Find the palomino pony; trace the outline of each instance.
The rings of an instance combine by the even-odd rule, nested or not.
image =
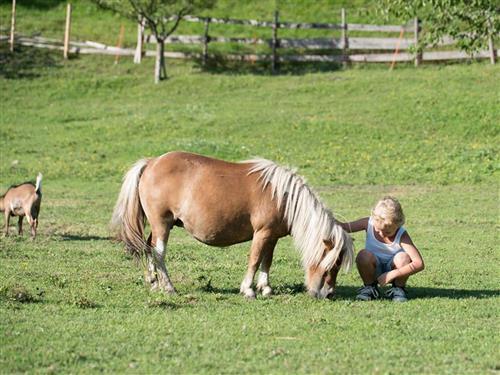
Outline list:
[[[260,271],[256,287],[265,296],[270,295],[269,275],[274,249],[278,239],[290,234],[302,256],[302,262],[306,272],[306,286],[310,295],[320,298],[333,297],[337,274],[342,265],[347,272],[352,263],[354,251],[352,239],[340,226],[335,219],[301,178],[292,171],[267,160],[261,159],[232,163],[186,152],[171,152],[156,158],[139,160],[126,174],[113,214],[112,225],[128,250],[138,258],[147,257],[147,279],[151,284],[152,289],[159,288],[168,293],[175,292],[164,261],[170,230],[175,226],[184,227],[194,238],[208,245],[223,247],[252,240],[247,272],[241,284],[240,292],[248,298],[256,297],[252,285],[258,266]],[[151,227],[151,235],[147,241],[143,238],[146,218]]]

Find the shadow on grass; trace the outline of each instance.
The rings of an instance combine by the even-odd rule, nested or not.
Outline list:
[[[41,70],[48,68],[60,68],[59,59],[54,51],[37,48],[27,47],[16,45],[13,53],[10,52],[8,44],[3,43],[0,47],[0,76],[9,79],[33,79],[41,76]]]
[[[313,62],[309,63],[305,62],[300,63],[288,62],[280,63],[275,73],[272,72],[272,66],[271,62],[235,60],[227,60],[222,56],[218,56],[209,59],[206,66],[202,66],[201,61],[197,60],[197,67],[205,72],[213,74],[239,75],[248,74],[268,76],[277,75],[295,75],[299,76],[311,73],[328,72],[336,71],[342,68],[341,63],[321,62]]]
[[[222,294],[233,295],[239,294],[240,292],[239,288],[221,288],[215,287],[210,284],[209,284],[205,286],[201,286],[197,289],[206,293]]]
[[[456,289],[435,288],[417,287],[408,287],[407,292],[409,299],[427,299],[434,298],[465,299],[472,298],[483,299],[492,298],[500,296],[500,290],[478,290]],[[273,289],[273,295],[279,296],[282,295],[297,295],[307,293],[305,286],[299,282],[294,284],[276,285],[272,285]],[[335,299],[344,300],[355,300],[359,287],[347,286],[338,286]],[[220,288],[209,285],[209,288],[199,288],[205,292],[225,294],[239,294],[239,288]],[[383,288],[381,292],[386,290],[389,288]]]
[[[455,289],[420,287],[410,287],[407,288],[407,294],[409,299],[427,299],[436,298],[459,299],[466,299],[471,298],[484,299],[498,297],[500,296],[500,290],[477,290]],[[355,299],[359,287],[343,286],[339,286],[337,289],[337,297],[335,298],[348,300],[351,299]],[[382,293],[389,288],[383,288],[385,289],[380,289]]]
[[[52,8],[54,8],[62,4],[66,3],[65,1],[61,0],[29,0],[27,1],[23,1],[22,3],[22,7],[27,8],[44,10],[48,10]],[[9,0],[0,0],[1,5],[7,4],[9,5],[13,3]]]
[[[115,239],[111,237],[94,236],[90,235],[86,236],[67,234],[61,234],[59,235],[62,241],[111,241]]]

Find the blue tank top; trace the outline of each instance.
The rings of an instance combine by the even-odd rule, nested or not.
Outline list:
[[[385,243],[378,240],[375,236],[372,219],[370,216],[368,223],[368,226],[366,232],[366,236],[365,249],[369,251],[380,258],[384,261],[388,261],[397,253],[403,250],[400,244],[401,237],[407,229],[401,226],[397,231],[394,241],[390,244]]]

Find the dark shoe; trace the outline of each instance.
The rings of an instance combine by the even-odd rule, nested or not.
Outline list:
[[[394,302],[405,302],[408,300],[407,298],[405,289],[402,287],[393,286],[393,287],[389,289],[386,293],[386,297],[391,298]]]
[[[356,297],[357,300],[366,301],[374,300],[379,298],[380,294],[378,289],[376,285],[365,285],[358,290],[358,294]]]

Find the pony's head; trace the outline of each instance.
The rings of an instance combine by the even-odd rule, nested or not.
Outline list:
[[[306,286],[310,295],[317,298],[333,298],[335,294],[336,281],[338,272],[342,268],[348,272],[353,260],[353,242],[351,236],[344,231],[337,228],[334,235],[322,240],[322,250],[320,262],[307,268],[306,277]]]

